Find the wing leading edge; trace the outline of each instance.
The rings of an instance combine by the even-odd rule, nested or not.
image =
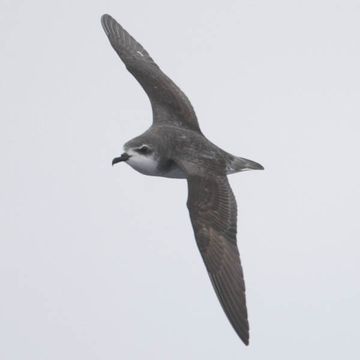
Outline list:
[[[186,96],[174,82],[166,75],[162,71],[142,46],[119,24],[110,15],[104,14],[101,19],[102,25],[107,36],[112,46],[126,66],[129,71],[137,80],[141,85],[149,97],[152,107],[154,124],[164,123],[186,128],[201,133],[194,109]]]
[[[237,208],[236,201],[226,176],[205,177],[195,176],[188,176],[188,208],[197,244],[203,259],[211,281],[223,309],[234,329],[243,342],[248,346],[249,340],[249,328],[246,303],[244,277],[236,242],[237,222]]]

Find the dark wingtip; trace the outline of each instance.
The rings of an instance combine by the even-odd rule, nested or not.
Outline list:
[[[106,34],[108,34],[107,21],[107,20],[111,18],[111,16],[107,14],[103,14],[101,17],[101,24]]]
[[[244,328],[241,328],[238,326],[235,327],[233,323],[231,322],[230,322],[234,329],[237,335],[244,344],[244,345],[249,346],[249,330],[247,327],[246,331]]]
[[[246,346],[249,346],[249,337],[245,338],[243,338],[241,339]]]
[[[111,31],[111,24],[115,23],[117,24],[116,20],[110,15],[108,14],[103,14],[101,17],[101,23],[104,30],[107,35],[109,35]]]
[[[237,334],[241,340],[244,344],[244,345],[248,346],[249,344],[249,332],[248,328],[245,332],[243,329],[236,328],[234,327],[235,330]]]
[[[106,20],[107,19],[114,19],[110,16],[112,15],[107,14],[103,14],[101,17],[101,21],[103,24]]]

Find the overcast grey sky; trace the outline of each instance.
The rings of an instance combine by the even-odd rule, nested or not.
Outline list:
[[[359,287],[360,195],[359,144],[360,126],[360,1],[341,0],[269,1],[167,1],[163,0],[141,1],[18,1],[0,0],[0,159],[1,163],[0,216],[0,358],[8,360],[149,359],[359,359]],[[187,182],[142,176],[127,166],[110,167],[112,158],[120,154],[124,142],[144,131],[151,123],[150,106],[145,94],[112,50],[99,22],[101,14],[110,13],[146,48],[163,69],[187,94],[195,107],[203,131],[211,140],[228,151],[263,163],[265,171],[232,175],[230,180],[239,205],[238,241],[246,278],[251,335],[250,347],[244,347],[230,326],[216,298],[196,246],[186,208]]]

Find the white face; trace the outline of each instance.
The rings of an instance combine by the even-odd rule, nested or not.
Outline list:
[[[144,144],[136,148],[130,148],[125,152],[131,157],[126,161],[130,166],[139,172],[146,175],[158,175],[158,168],[157,170],[158,162],[154,157],[154,153],[150,147]]]

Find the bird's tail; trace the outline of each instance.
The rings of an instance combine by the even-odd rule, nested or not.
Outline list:
[[[251,160],[239,157],[234,157],[233,161],[232,161],[228,167],[228,169],[227,174],[231,174],[243,171],[252,170],[264,170],[264,167],[260,164]]]

